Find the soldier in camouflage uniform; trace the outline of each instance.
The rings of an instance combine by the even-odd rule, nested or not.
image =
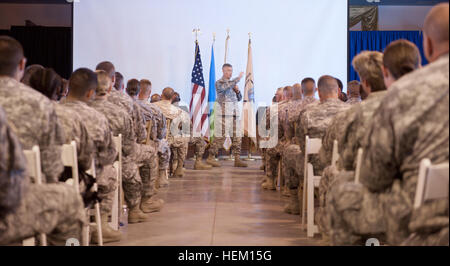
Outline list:
[[[353,105],[353,104],[357,104],[361,102],[360,88],[360,84],[358,81],[354,80],[355,81],[350,81],[347,86],[348,101],[347,99],[346,103]]]
[[[324,239],[328,241],[329,226],[328,221],[328,216],[326,212],[326,202],[327,194],[338,176],[342,179],[338,182],[354,180],[354,170],[357,166],[353,163],[355,159],[357,150],[360,146],[360,142],[365,134],[365,129],[369,123],[371,117],[385,95],[386,89],[383,79],[382,69],[383,59],[383,54],[375,51],[368,51],[358,54],[353,61],[353,66],[360,76],[363,81],[363,85],[369,96],[363,103],[352,106],[349,110],[336,116],[330,126],[328,127],[322,140],[322,146],[319,152],[319,156],[320,160],[323,165],[329,165],[324,170],[319,187],[319,207],[316,213],[316,218],[319,229]],[[337,140],[339,145],[338,150],[340,155],[340,159],[337,166],[331,166],[334,139]],[[354,85],[353,90],[357,90]],[[351,159],[351,163],[347,162]]]
[[[208,161],[205,165],[202,161],[202,160],[207,144],[204,138],[200,136],[193,136],[195,135],[193,130],[193,123],[191,123],[191,137],[189,143],[190,145],[194,146],[194,152],[196,160],[195,161],[194,166],[194,170],[210,170],[213,166],[218,167],[220,167],[220,164],[214,161],[213,164],[208,163]],[[180,101],[181,101],[180,96],[176,91],[172,99],[172,104],[177,107],[181,109],[187,113],[189,113],[187,106],[181,106],[179,105]]]
[[[298,179],[296,175],[291,175],[287,182],[288,185],[291,190],[291,196],[298,195],[298,188],[303,184],[304,172],[304,156],[303,152],[305,149],[305,137],[309,135],[309,138],[322,138],[327,128],[331,123],[332,120],[338,113],[343,112],[350,107],[338,98],[339,90],[336,79],[330,76],[322,76],[318,83],[319,94],[321,101],[310,105],[300,113],[299,120],[297,120],[298,126],[295,137],[299,144],[298,148],[301,152],[301,155],[297,157],[298,164],[301,168],[298,172]],[[317,155],[310,155],[310,162],[313,166],[314,171],[314,175],[321,175],[323,170],[326,166],[319,161]],[[299,201],[298,202],[294,196],[290,204],[285,207],[285,211],[289,213],[297,213]]]
[[[172,88],[168,87],[163,90],[162,96],[162,100],[155,103],[161,110],[166,118],[170,121],[170,127],[168,131],[168,142],[171,148],[171,153],[175,155],[176,153],[177,163],[177,167],[174,174],[174,177],[184,177],[184,171],[183,167],[187,152],[189,139],[190,139],[190,121],[189,114],[178,108],[171,103],[174,91]]]
[[[360,179],[361,184],[346,183],[333,187],[328,198],[328,208],[331,218],[331,240],[333,245],[349,245],[363,242],[370,237],[386,237],[387,242],[392,245],[413,243],[418,239],[424,239],[427,243],[448,245],[448,202],[442,206],[438,200],[427,202],[420,209],[412,211],[416,190],[419,165],[422,159],[429,158],[434,165],[449,161],[449,116],[449,95],[448,4],[442,4],[433,8],[428,15],[424,27],[425,54],[431,63],[427,66],[403,77],[393,84],[374,116],[363,145],[364,153]]]
[[[47,159],[53,158],[59,162],[52,162],[46,161],[41,164],[46,167],[54,166],[58,169],[48,169],[44,171],[49,182],[57,182],[57,178],[62,169],[61,154],[54,150],[56,132],[56,117],[49,101],[44,96],[19,82],[23,75],[26,62],[21,44],[9,37],[0,36],[0,95],[0,106],[4,106],[7,101],[14,102],[16,106],[8,104],[8,118],[18,119],[15,123],[11,121],[7,122],[4,111],[0,108],[0,244],[9,244],[43,233],[48,234],[48,243],[56,245],[64,245],[67,239],[74,238],[81,240],[82,228],[86,222],[83,202],[80,195],[70,186],[63,184],[32,184],[25,171],[27,164],[22,149],[31,149],[32,145],[41,145],[45,148],[41,156]],[[22,140],[17,136],[17,134],[22,134]]]
[[[262,185],[263,189],[275,190],[276,189],[275,185],[278,174],[279,168],[279,163],[281,160],[281,156],[286,144],[286,138],[284,134],[284,129],[286,114],[287,107],[290,102],[292,98],[292,87],[288,86],[278,90],[277,93],[282,95],[281,101],[275,105],[272,105],[266,114],[266,125],[270,125],[270,121],[278,121],[277,125],[278,129],[278,137],[276,145],[272,148],[267,148],[266,151],[267,169],[266,173],[267,177],[266,181]]]
[[[56,102],[56,100],[52,100],[53,105],[58,118],[58,120],[64,131],[66,145],[76,140],[78,164],[79,171],[87,171],[91,166],[92,161],[94,157],[95,149],[94,143],[89,135],[85,125],[81,118],[77,113],[70,109],[65,108]],[[27,85],[48,97],[50,99],[55,99],[54,95],[56,95],[63,84],[61,78],[53,69],[40,67],[28,67],[22,80],[23,83]]]
[[[166,119],[161,110],[154,104],[149,103],[148,100],[151,94],[151,81],[143,79],[139,82],[140,88],[140,92],[138,96],[134,96],[136,102],[140,107],[144,116],[145,122],[152,121],[152,126],[150,138],[151,141],[155,142],[158,149],[158,160],[159,178],[156,182],[156,187],[167,187],[169,183],[167,172],[169,168],[170,152],[170,148],[168,143],[166,139],[167,131]]]
[[[0,75],[0,104],[6,113],[11,124],[15,127],[15,132],[21,143],[23,148],[29,150],[35,145],[39,145],[40,149],[41,163],[42,171],[44,175],[43,182],[52,183],[58,182],[59,177],[64,168],[61,158],[61,145],[65,144],[64,132],[58,121],[56,113],[50,100],[40,93],[19,82],[15,75],[23,75],[23,71],[15,73],[15,69],[7,73]],[[2,37],[1,41],[4,47],[0,47],[5,54],[3,58],[7,59],[9,53],[6,50],[9,46],[13,47],[19,56],[23,58],[23,53],[21,45],[12,38]],[[20,63],[15,62],[16,66]]]
[[[244,72],[241,72],[239,77],[232,79],[232,66],[229,64],[225,64],[222,68],[223,72],[223,77],[216,82],[215,86],[217,95],[215,113],[214,139],[210,146],[208,160],[207,158],[207,163],[213,165],[218,163],[215,161],[215,157],[218,153],[219,148],[223,146],[226,138],[230,136],[232,143],[232,150],[234,157],[234,167],[247,167],[247,164],[240,159],[241,147],[240,124],[237,103],[241,100],[242,96],[237,85],[243,76]]]
[[[309,105],[317,101],[314,97],[316,90],[315,81],[311,78],[305,78],[301,83],[302,87],[303,99],[299,105],[292,105],[289,110],[287,121],[290,128],[287,128],[288,136],[291,140],[283,152],[283,172],[289,189],[288,180],[296,179],[299,180],[300,171],[303,167],[298,158],[302,156],[299,142],[295,137],[295,132],[299,130],[299,124],[297,121],[302,110],[304,110]],[[285,206],[284,211],[287,213],[298,215],[300,213],[298,195],[298,189],[290,189],[290,203]]]
[[[70,113],[76,113],[82,117],[89,135],[95,146],[95,157],[96,182],[98,185],[98,195],[101,200],[100,207],[103,238],[105,242],[119,241],[121,236],[120,232],[113,230],[108,224],[108,217],[112,211],[114,193],[117,188],[116,170],[113,168],[113,164],[118,154],[112,138],[111,130],[108,121],[104,115],[88,105],[94,93],[98,79],[93,71],[83,68],[75,71],[71,76],[69,83],[70,90],[65,102],[60,107]],[[93,230],[92,235],[92,241],[96,243],[98,231]]]
[[[112,82],[111,75],[104,71],[98,70],[98,79],[99,83],[97,87],[95,100],[90,105],[105,115],[109,121],[111,129],[114,135],[122,134],[123,183],[125,198],[130,209],[129,222],[133,223],[145,221],[147,217],[142,213],[147,213],[159,211],[164,203],[163,200],[156,198],[156,174],[144,173],[142,168],[146,167],[157,172],[156,155],[156,150],[154,145],[144,145],[136,143],[136,136],[133,125],[133,121],[124,108],[119,108],[114,104],[108,101],[108,92],[112,90]],[[141,167],[140,171],[136,170]]]

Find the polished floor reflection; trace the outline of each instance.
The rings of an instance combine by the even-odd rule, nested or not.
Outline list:
[[[288,199],[281,196],[280,192],[262,190],[260,184],[264,173],[258,169],[262,161],[249,162],[249,168],[232,168],[232,162],[220,161],[223,166],[209,171],[196,171],[192,170],[193,161],[187,161],[185,178],[179,179],[171,179],[170,188],[160,191],[159,196],[167,202],[161,212],[149,214],[150,222],[129,225],[122,229],[124,234],[122,241],[111,245],[168,246],[211,246],[235,246],[239,245],[250,246],[275,245],[280,246],[320,245],[321,241],[317,239],[306,238],[306,232],[300,229],[300,217],[286,214],[282,212],[282,207]]]

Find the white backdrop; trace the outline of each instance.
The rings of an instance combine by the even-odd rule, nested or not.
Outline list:
[[[95,68],[97,63],[104,60],[112,61],[125,78],[150,79],[153,84],[153,93],[160,93],[164,87],[170,86],[180,93],[183,102],[189,102],[191,97],[191,74],[194,62],[195,37],[191,31],[195,28],[200,28],[199,41],[204,71],[205,83],[208,88],[211,49],[213,32],[217,34],[215,45],[216,79],[221,78],[221,66],[224,62],[224,50],[227,27],[231,30],[230,37],[228,60],[234,67],[234,76],[245,70],[247,58],[248,33],[252,32],[252,40],[256,103],[262,105],[270,103],[277,87],[293,84],[308,76],[318,79],[322,74],[330,74],[345,81],[347,77],[347,0],[229,0],[223,1],[205,0],[81,0],[74,4],[74,69],[81,67]],[[239,85],[242,91],[244,84],[243,79]]]

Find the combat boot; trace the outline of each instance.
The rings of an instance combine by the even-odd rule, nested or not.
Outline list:
[[[262,164],[259,169],[263,171],[265,171],[265,166],[266,165]]]
[[[289,214],[298,215],[300,214],[299,198],[298,191],[297,189],[290,189],[290,202],[285,206],[284,211],[285,212]]]
[[[209,170],[213,167],[211,165],[205,164],[202,162],[202,158],[199,156],[198,155],[194,164],[194,170]]]
[[[131,224],[136,223],[145,222],[149,220],[148,216],[140,209],[140,205],[139,202],[136,206],[131,209],[130,210],[128,216],[128,223]]]
[[[234,165],[234,167],[242,167],[244,168],[249,166],[241,160],[240,157],[241,156],[235,156]]]
[[[207,164],[212,166],[215,167],[221,167],[221,164],[219,162],[215,161],[215,159],[214,155],[210,154],[207,159],[206,162]]]
[[[264,177],[261,182],[261,186],[262,185],[267,182],[268,178],[269,177],[265,176]]]
[[[285,186],[283,187],[282,196],[286,197],[290,197],[290,195],[291,197],[290,192],[287,186]]]
[[[183,160],[179,159],[177,165],[177,167],[174,174],[175,177],[182,178],[184,175]]]
[[[140,210],[141,208],[142,212],[147,213],[157,212],[161,210],[163,206],[164,202],[164,200],[160,199],[155,199],[154,195],[153,197],[149,197],[143,198],[141,203],[140,206]]]
[[[276,189],[273,178],[268,177],[266,182],[262,184],[262,188],[264,189],[271,190],[276,190]]]
[[[110,227],[109,223],[108,222],[108,214],[106,213],[102,213],[101,216],[101,221],[102,235],[103,243],[117,242],[121,240],[122,234],[121,232]],[[95,226],[95,228],[92,233],[91,239],[91,243],[98,244],[98,233]]]
[[[169,181],[167,173],[167,170],[159,170],[159,177],[156,182],[158,182],[158,188],[164,188],[169,186]]]

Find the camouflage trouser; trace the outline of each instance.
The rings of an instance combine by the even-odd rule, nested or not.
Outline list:
[[[189,144],[194,145],[195,149],[195,154],[197,158],[202,158],[205,151],[206,146],[207,144],[205,140],[201,137],[193,137],[189,143]]]
[[[214,135],[215,133],[214,139],[209,148],[209,152],[215,156],[217,156],[219,148],[222,148],[227,136],[231,137],[232,145],[231,145],[233,156],[240,156],[241,152],[241,136],[238,136],[237,132],[239,132],[239,121],[236,117],[226,116],[221,116],[216,118],[215,123],[215,130]],[[232,123],[233,125],[226,128],[226,123]],[[225,130],[231,131],[231,127],[233,128],[233,132],[227,132]],[[219,131],[221,127],[221,132]]]
[[[178,159],[180,159],[184,161],[186,157],[188,148],[188,142],[184,141],[175,141],[170,144],[171,153],[173,154],[173,162],[178,161]]]
[[[49,184],[39,185],[33,184],[28,186],[28,190],[24,194],[17,210],[13,213],[8,215],[0,220],[0,245],[4,245],[10,243],[15,243],[38,234],[43,233],[47,234],[48,243],[52,245],[65,245],[67,239],[72,238],[78,239],[81,244],[82,228],[87,222],[86,214],[81,196],[75,191],[73,187],[65,184]]]
[[[142,192],[140,196],[150,198],[156,194],[155,185],[157,179],[159,175],[158,170],[157,154],[157,150],[154,143],[147,145],[139,145],[140,152],[139,156],[137,160],[138,165],[143,165],[139,169],[139,173],[141,177],[142,183]]]
[[[124,198],[129,209],[136,207],[135,206],[140,203],[142,189],[143,187],[142,180],[140,175],[138,166],[135,161],[132,157],[123,157],[122,162],[122,179],[124,195]]]
[[[274,183],[277,178],[279,169],[279,163],[281,159],[281,155],[277,148],[270,148],[266,150],[266,163],[267,161],[266,168],[266,176],[274,181]]]
[[[329,215],[326,209],[327,201],[327,197],[329,194],[331,188],[339,183],[349,182],[353,179],[354,180],[354,171],[343,171],[339,172],[336,168],[337,167],[329,166],[324,169],[322,175],[319,187],[319,206],[316,212],[315,211],[316,216],[315,218],[318,226],[319,232],[323,234],[329,235],[330,227]]]
[[[367,239],[373,238],[383,239],[386,233],[386,222],[384,218],[383,201],[381,198],[385,195],[378,193],[370,193],[363,185],[352,182],[344,182],[344,183],[333,185],[327,199],[327,212],[330,216],[330,239],[332,245],[364,245]]]
[[[400,245],[405,246],[448,246],[449,244],[449,227],[444,227],[446,228],[442,228],[440,231],[433,233],[425,234],[421,234],[415,233],[413,234]],[[448,221],[448,216],[447,219]]]
[[[159,166],[159,170],[166,170],[169,168],[170,154],[170,147],[166,140],[160,140],[159,143],[158,160]]]
[[[286,184],[289,189],[297,189],[304,184],[300,182],[300,176],[304,175],[300,172],[303,171],[303,163],[304,159],[299,145],[290,144],[284,151],[283,154],[283,164],[282,166]]]
[[[101,200],[100,209],[102,213],[111,214],[113,203],[114,197],[114,193],[117,188],[117,173],[115,168],[111,165],[106,165],[108,166],[104,166],[101,172],[98,176],[96,180],[98,187],[98,195]]]

